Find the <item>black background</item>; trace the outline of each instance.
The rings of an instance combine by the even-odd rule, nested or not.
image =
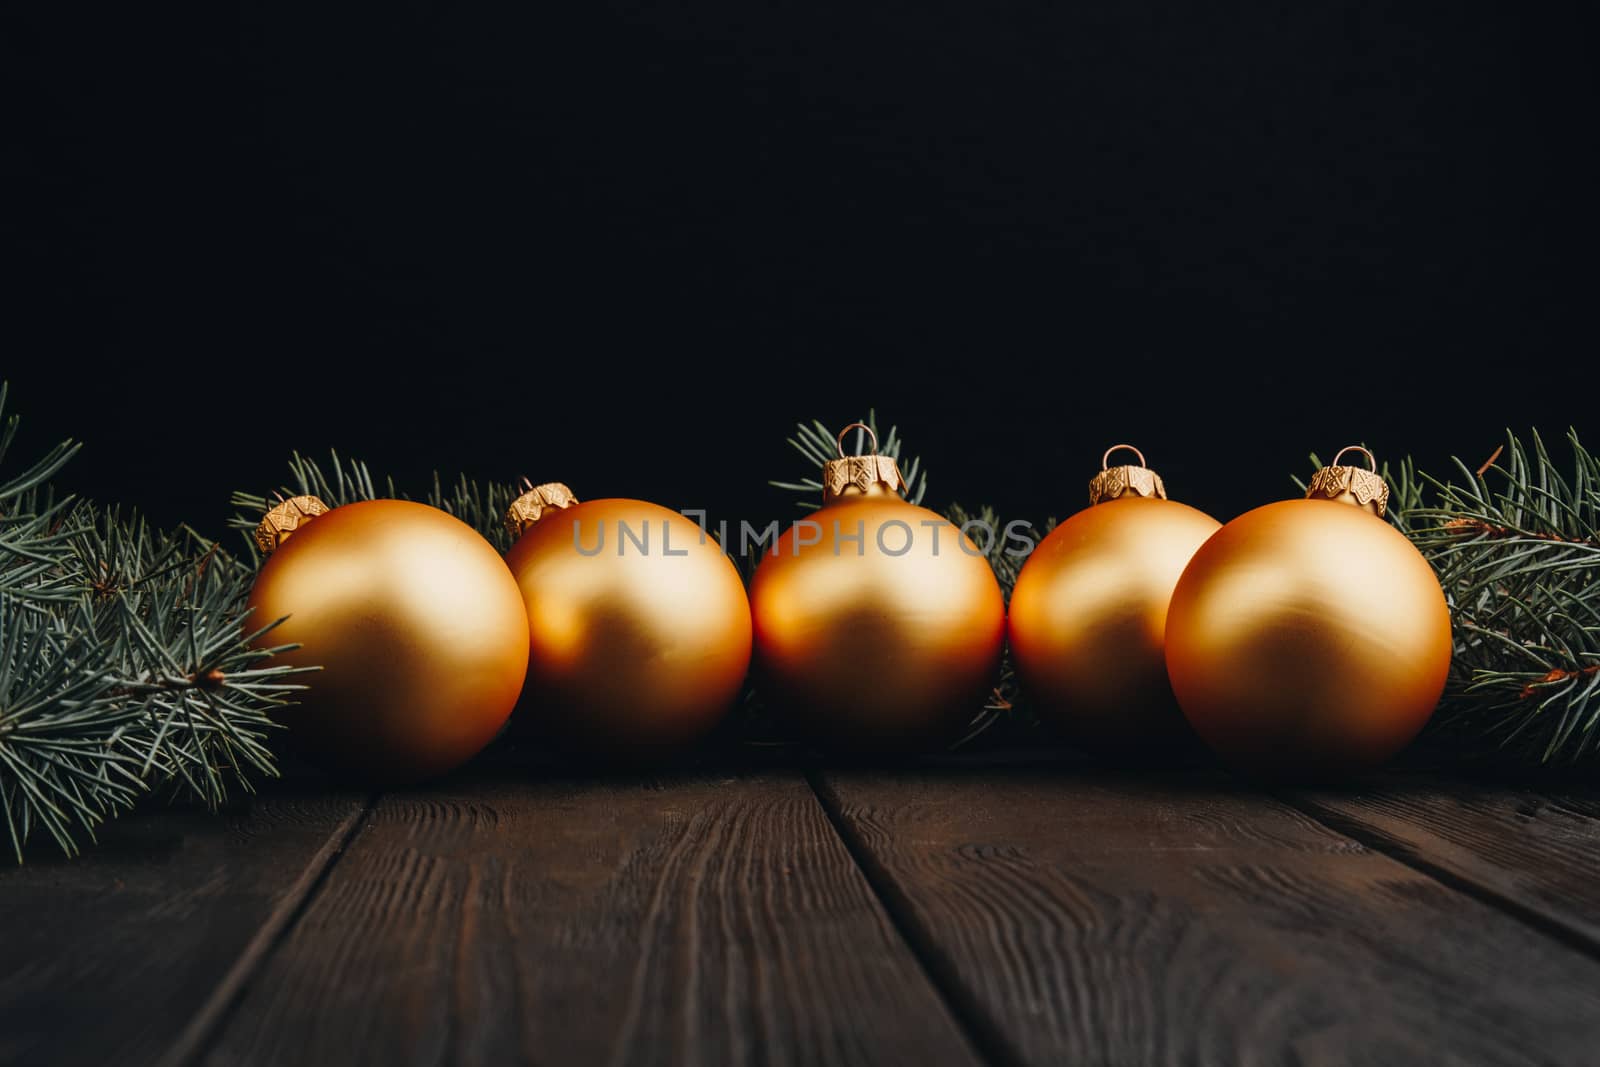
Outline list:
[[[783,440],[798,418],[843,423],[872,407],[897,424],[934,473],[930,503],[991,501],[1009,517],[1074,511],[1106,444],[1137,441],[1176,495],[1225,517],[1287,493],[1307,454],[1363,439],[1386,456],[1484,458],[1506,427],[1594,430],[1596,177],[1593,43],[1586,24],[1540,5],[1077,2],[585,2],[548,5],[39,5],[4,24],[7,256],[12,260],[0,354],[28,454],[67,434],[89,443],[68,479],[74,489],[142,506],[159,520],[220,528],[229,489],[278,485],[288,451],[337,449],[419,485],[429,470],[567,480],[581,496],[629,495],[751,519],[791,513],[764,480],[804,473]]]

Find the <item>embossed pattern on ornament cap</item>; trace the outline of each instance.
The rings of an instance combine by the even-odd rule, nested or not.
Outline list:
[[[298,529],[316,517],[326,513],[330,510],[324,502],[312,495],[298,495],[283,501],[268,510],[254,531],[255,542],[263,555],[269,555]]]
[[[1146,467],[1134,465],[1123,465],[1102,470],[1089,482],[1089,493],[1091,506],[1127,495],[1133,495],[1166,500],[1167,496],[1162,479],[1152,470]]]
[[[504,518],[504,525],[513,540],[517,539],[543,517],[549,510],[569,508],[580,502],[564,483],[550,482],[533,487],[511,502]]]
[[[1383,478],[1373,471],[1359,467],[1343,465],[1328,465],[1313,473],[1306,495],[1308,499],[1339,499],[1347,494],[1357,505],[1368,508],[1381,518],[1385,515],[1389,496],[1389,488]]]
[[[896,462],[892,457],[875,453],[870,455],[847,456],[827,461],[823,467],[824,503],[830,503],[844,496],[852,488],[862,495],[893,493],[900,494],[905,492],[907,487]]]

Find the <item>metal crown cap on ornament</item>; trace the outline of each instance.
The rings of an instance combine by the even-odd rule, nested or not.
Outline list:
[[[1367,448],[1357,445],[1341,449],[1331,464],[1316,471],[1311,478],[1306,495],[1307,499],[1321,499],[1336,500],[1369,509],[1379,518],[1385,517],[1390,488],[1377,472],[1377,460]],[[1369,469],[1339,464],[1340,458],[1352,451],[1361,453],[1369,461]]]
[[[1089,483],[1090,506],[1125,496],[1138,496],[1165,500],[1167,496],[1161,477],[1145,465],[1145,458],[1140,450],[1130,444],[1117,444],[1106,450],[1102,458],[1102,470]],[[1107,466],[1110,456],[1119,450],[1128,450],[1138,458],[1138,465]]]
[[[330,510],[324,502],[314,495],[298,495],[282,501],[267,511],[254,531],[254,540],[263,555],[269,555],[301,527]]]
[[[580,502],[568,487],[562,482],[549,482],[535,486],[524,477],[525,492],[510,503],[504,518],[504,525],[513,540],[518,539],[550,511],[574,506]]]
[[[822,475],[824,504],[830,504],[849,496],[903,495],[907,487],[894,457],[878,454],[878,443],[875,432],[863,423],[857,422],[845,426],[835,438],[839,456],[823,465]],[[843,437],[854,428],[864,431],[871,439],[871,452],[866,455],[847,456],[844,452]]]

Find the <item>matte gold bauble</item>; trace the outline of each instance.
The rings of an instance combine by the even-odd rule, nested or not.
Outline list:
[[[635,499],[605,499],[578,503],[559,482],[530,490],[507,517],[519,537],[506,559],[522,593],[531,641],[527,693],[518,716],[543,733],[588,752],[631,761],[659,756],[704,735],[724,717],[740,693],[752,656],[749,604],[738,571],[713,538],[677,512]]]
[[[1316,473],[1307,499],[1279,502],[1255,509],[1228,523],[1200,549],[1181,577],[1169,608],[1166,642],[1169,673],[1178,701],[1196,732],[1227,764],[1251,774],[1278,779],[1330,778],[1378,765],[1403,748],[1426,724],[1442,692],[1451,659],[1451,623],[1445,597],[1430,566],[1404,536],[1381,518],[1388,491],[1376,473],[1336,463]]]
[[[1104,454],[1101,473],[1090,483],[1091,506],[1061,523],[1032,551],[1015,584],[1009,609],[1009,635],[1013,662],[1027,702],[1041,720],[1085,747],[1127,754],[1169,750],[1193,743],[1193,736],[1173,696],[1165,663],[1164,636],[1171,593],[1189,560],[1221,524],[1196,509],[1167,499],[1161,479],[1146,467],[1141,453],[1138,466],[1106,467],[1106,462],[1119,445]]]
[[[825,506],[785,531],[759,565],[750,589],[761,697],[780,708],[810,737],[837,747],[859,750],[906,749],[953,737],[972,719],[997,676],[1005,629],[1003,598],[988,562],[969,537],[937,513],[912,505],[898,495],[905,485],[891,457],[874,455],[840,458],[825,467]]]
[[[296,679],[308,687],[297,704],[277,712],[295,744],[316,762],[380,782],[410,782],[441,774],[468,760],[494,738],[515,706],[527,665],[527,624],[516,584],[493,547],[468,526],[440,510],[411,501],[381,500],[353,503],[329,510],[310,497],[290,500],[273,509],[257,531],[258,541],[272,553],[260,570],[248,601],[258,622],[287,617],[262,640],[271,644],[297,643],[302,647],[279,655],[274,662],[322,668]]]

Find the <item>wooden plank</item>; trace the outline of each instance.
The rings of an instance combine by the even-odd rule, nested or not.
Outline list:
[[[157,1062],[226,991],[246,976],[251,962],[289,922],[367,805],[365,794],[329,793],[324,782],[273,783],[264,794],[221,816],[195,808],[149,807],[105,826],[98,843],[74,860],[35,848],[24,867],[0,866],[0,1063],[110,1063],[133,1065]]]
[[[1287,798],[1331,826],[1513,912],[1554,935],[1600,956],[1600,792],[1574,787],[1549,795],[1522,788],[1470,784],[1406,775],[1357,791],[1318,790],[1292,793]]]
[[[1369,1063],[1469,1062],[1518,1064],[1590,1062],[1600,1045],[1600,963],[1323,826],[1301,813],[1204,772],[1156,774],[962,771],[957,769],[894,777],[861,773],[829,774],[820,792],[933,973],[976,1006],[1017,1062],[1093,1064],[1350,1062]]]
[[[468,781],[386,796],[227,1025],[208,1060],[231,1064],[564,1062],[594,1064],[975,1062],[966,1041],[845,850],[805,781],[792,771],[723,778],[531,780],[525,771],[491,769]]]

